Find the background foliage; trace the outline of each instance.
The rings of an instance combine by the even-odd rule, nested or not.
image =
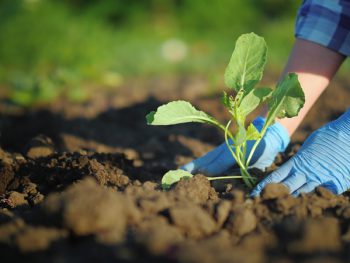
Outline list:
[[[0,0],[0,86],[7,87],[13,100],[19,103],[28,105],[32,103],[49,101],[64,92],[72,99],[78,100],[85,99],[81,86],[96,84],[103,86],[118,86],[123,79],[127,78],[165,74],[202,74],[206,76],[221,76],[224,68],[228,61],[236,39],[240,34],[253,31],[265,37],[269,47],[269,67],[278,70],[283,66],[293,41],[294,18],[300,1],[288,0],[216,0],[212,1],[194,0],[108,0],[101,1],[92,0]]]

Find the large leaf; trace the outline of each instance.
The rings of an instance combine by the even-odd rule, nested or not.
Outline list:
[[[261,80],[267,56],[267,48],[265,40],[261,37],[253,33],[244,34],[239,37],[236,43],[235,48],[225,72],[225,82],[228,87],[238,91],[242,88],[247,91],[247,92],[253,88],[255,84]]]
[[[150,112],[146,117],[147,124],[152,125],[170,125],[184,123],[192,122],[209,123],[215,123],[215,119],[210,116],[204,112],[198,110],[194,107],[188,102],[184,101],[174,101],[167,104],[161,106],[155,111]]]
[[[246,116],[254,110],[271,94],[272,90],[272,89],[265,87],[263,88],[259,88],[251,90],[248,94],[244,96],[240,104],[239,109],[240,114],[244,116]]]
[[[273,91],[269,100],[269,110],[268,119],[282,118],[286,117],[290,118],[298,115],[299,111],[303,107],[305,100],[304,92],[301,87],[296,74],[294,73],[289,73],[277,86],[275,90]]]
[[[171,170],[166,173],[162,178],[161,184],[163,189],[166,190],[170,188],[172,184],[176,183],[176,182],[180,181],[181,178],[190,178],[194,176],[190,173],[186,171],[179,169],[177,170]]]

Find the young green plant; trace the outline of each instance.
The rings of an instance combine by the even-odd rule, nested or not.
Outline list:
[[[222,102],[229,112],[231,116],[230,120],[224,125],[208,114],[193,107],[189,102],[180,100],[171,102],[161,106],[155,111],[150,112],[146,117],[148,125],[170,125],[193,122],[206,123],[217,127],[223,131],[226,144],[229,150],[240,169],[241,176],[234,176],[234,178],[242,178],[247,186],[251,188],[255,185],[256,181],[250,174],[248,169],[254,153],[266,132],[268,127],[272,125],[276,118],[292,117],[297,116],[305,101],[304,94],[297,77],[296,73],[289,73],[278,83],[275,89],[264,87],[258,89],[257,85],[262,78],[267,58],[267,47],[264,39],[253,33],[241,35],[236,42],[235,48],[225,72],[224,78],[226,84],[230,91],[234,92],[235,96],[223,92]],[[247,116],[259,106],[267,103],[268,111],[265,122],[261,130],[258,130],[253,123],[246,123]],[[183,177],[191,177],[190,173],[178,169],[177,172],[172,171],[167,173],[163,178],[162,183],[165,188],[169,185],[179,180]],[[249,152],[247,149],[247,141],[254,141],[253,146]],[[220,179],[228,179],[232,177],[226,176],[222,177],[207,177],[211,180]]]

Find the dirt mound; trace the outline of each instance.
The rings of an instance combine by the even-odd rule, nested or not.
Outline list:
[[[10,192],[9,196],[15,196],[26,204],[11,210],[3,208],[0,214],[0,254],[19,260],[55,261],[60,258],[66,261],[75,260],[79,262],[87,261],[99,254],[104,259],[131,262],[157,261],[162,262],[250,262],[279,262],[283,259],[290,259],[300,262],[329,258],[346,261],[348,255],[350,203],[346,196],[336,196],[321,187],[313,194],[304,194],[298,199],[285,194],[285,189],[279,185],[271,185],[266,188],[261,198],[245,199],[242,191],[234,190],[223,199],[211,188],[208,180],[201,175],[180,182],[171,190],[167,192],[162,191],[157,183],[133,181],[123,188],[101,184],[90,175],[63,190],[49,193],[41,204],[32,206],[26,202],[24,194]],[[188,196],[189,186],[202,191],[194,191]]]
[[[18,191],[28,196],[32,196],[38,193],[46,194],[53,191],[60,191],[75,181],[83,178],[87,176],[92,177],[100,184],[122,188],[129,184],[129,178],[125,173],[132,177],[132,172],[133,168],[130,161],[126,159],[123,154],[106,154],[88,153],[84,152],[67,153],[67,152],[50,154],[49,156],[32,159],[33,158],[26,158],[20,155],[13,156],[9,155],[6,159],[0,160],[0,194],[4,194],[6,191]]]

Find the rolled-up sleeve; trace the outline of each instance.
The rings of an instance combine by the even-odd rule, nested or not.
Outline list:
[[[350,0],[304,0],[298,12],[295,28],[295,34],[296,38],[302,39],[317,43],[344,55],[346,56],[350,56]]]

